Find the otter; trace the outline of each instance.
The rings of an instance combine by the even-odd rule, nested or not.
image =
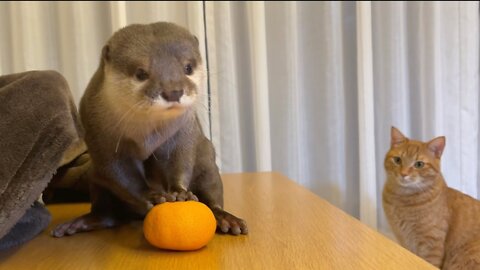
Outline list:
[[[217,221],[217,230],[235,235],[248,233],[247,222],[223,210],[223,187],[218,167],[215,162],[215,152],[212,142],[204,135],[195,112],[196,97],[204,91],[202,82],[206,72],[200,56],[198,39],[186,29],[168,21],[150,24],[134,24],[123,28],[114,33],[102,50],[99,67],[92,77],[80,102],[80,116],[85,132],[85,139],[92,162],[89,178],[91,205],[90,213],[58,226],[52,231],[52,236],[57,237],[114,226],[136,218],[141,218],[156,204],[175,201],[197,200],[207,205],[212,211]]]

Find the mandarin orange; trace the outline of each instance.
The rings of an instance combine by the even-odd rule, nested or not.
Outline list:
[[[216,228],[216,221],[212,212],[205,204],[194,201],[187,201],[185,202],[167,202],[154,206],[148,213],[145,218],[143,223],[144,235],[148,242],[154,246],[164,249],[185,251],[198,249],[204,246],[213,238]]]

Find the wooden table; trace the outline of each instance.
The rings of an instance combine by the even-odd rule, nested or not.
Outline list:
[[[33,240],[20,248],[0,254],[0,269],[130,269],[380,269],[436,269],[426,262],[307,190],[277,173],[245,173],[223,175],[224,184],[225,209],[245,219],[249,226],[249,234],[245,236],[215,235],[214,239],[203,249],[192,252],[175,252],[156,249],[149,245],[143,238],[141,222],[136,222],[113,229],[80,234],[57,239],[50,237],[48,233],[53,226],[59,223],[88,212],[89,204],[53,205],[49,206],[53,219],[49,229]]]

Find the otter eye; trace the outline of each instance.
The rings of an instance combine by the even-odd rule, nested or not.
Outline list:
[[[398,165],[402,164],[401,163],[401,158],[397,156],[393,157],[393,162]]]
[[[193,68],[191,64],[187,64],[184,68],[184,71],[186,75],[190,75],[193,74]]]
[[[135,73],[135,78],[139,81],[144,81],[148,79],[149,78],[149,74],[143,69],[142,68],[138,68]]]
[[[424,162],[422,161],[417,161],[414,163],[414,167],[418,169],[423,168],[424,166]]]

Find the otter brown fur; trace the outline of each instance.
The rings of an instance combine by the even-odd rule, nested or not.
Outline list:
[[[90,188],[92,203],[91,212],[72,221],[57,226],[52,233],[56,237],[113,226],[133,218],[143,217],[153,205],[167,201],[199,200],[207,205],[213,212],[217,220],[218,227],[222,232],[234,234],[247,234],[246,222],[223,210],[223,187],[218,168],[215,163],[215,153],[213,145],[204,135],[195,112],[195,98],[204,91],[202,80],[205,76],[197,39],[185,29],[172,23],[161,22],[147,25],[130,25],[116,32],[103,48],[100,64],[88,85],[80,105],[81,120],[85,130],[85,139],[93,164],[90,176]]]

